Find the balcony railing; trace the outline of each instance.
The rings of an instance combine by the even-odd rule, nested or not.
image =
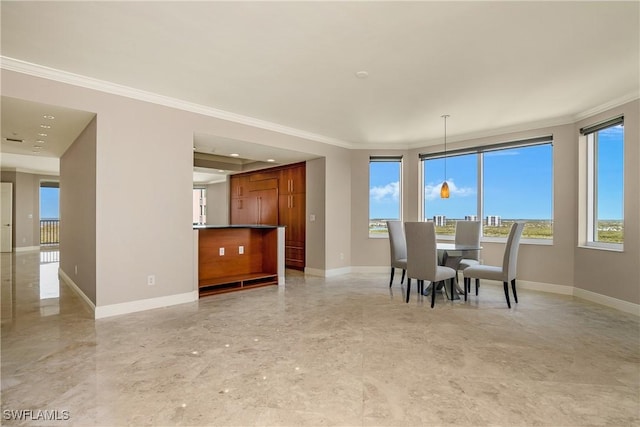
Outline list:
[[[59,227],[60,223],[59,219],[40,219],[40,245],[59,245]]]

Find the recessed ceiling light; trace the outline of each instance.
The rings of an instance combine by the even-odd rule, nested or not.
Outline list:
[[[43,140],[36,140],[36,143],[42,144],[46,142]]]
[[[366,79],[369,75],[370,74],[366,71],[359,71],[355,73],[356,77],[360,79]]]
[[[219,169],[218,172],[223,173],[225,172],[225,170]]]
[[[52,115],[45,115],[43,116],[45,119],[52,120],[56,118]]]
[[[239,157],[239,154],[237,153],[231,153],[230,156],[233,157]]]
[[[38,136],[45,137],[48,135],[45,133],[38,133]]]
[[[267,162],[275,162],[275,160],[273,159],[267,159]]]
[[[40,124],[40,127],[44,129],[50,129],[51,127],[50,125],[42,124]]]

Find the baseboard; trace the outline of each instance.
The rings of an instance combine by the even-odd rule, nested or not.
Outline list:
[[[29,246],[27,247],[14,247],[14,252],[21,252],[38,251],[40,250],[40,246]]]
[[[197,301],[199,297],[197,290],[191,292],[147,299],[128,302],[95,307],[95,319],[99,319],[153,309],[165,307]]]
[[[58,273],[59,278],[77,294],[88,306],[95,315],[96,306],[90,299],[60,267]]]
[[[551,284],[547,283],[522,280],[518,279],[516,283],[518,288],[520,288],[539,291],[557,294],[566,295],[573,295],[574,288],[571,286]]]
[[[573,293],[575,297],[616,309],[627,313],[635,315],[640,317],[640,305],[611,297],[586,290],[578,288],[574,288]]]

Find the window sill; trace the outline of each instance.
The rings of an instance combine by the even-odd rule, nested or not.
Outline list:
[[[623,244],[591,243],[587,243],[583,244],[579,244],[578,247],[584,249],[588,249],[605,251],[614,252],[624,252]]]

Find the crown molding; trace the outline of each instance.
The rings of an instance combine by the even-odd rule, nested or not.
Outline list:
[[[640,92],[636,91],[634,92],[623,96],[601,105],[577,114],[573,117],[575,123],[582,120],[607,111],[633,101],[640,99]]]
[[[0,55],[0,68],[7,70],[94,90],[138,100],[207,116],[232,122],[321,143],[352,149],[356,147],[354,143],[270,122],[174,98],[161,95],[106,81],[48,67]]]

